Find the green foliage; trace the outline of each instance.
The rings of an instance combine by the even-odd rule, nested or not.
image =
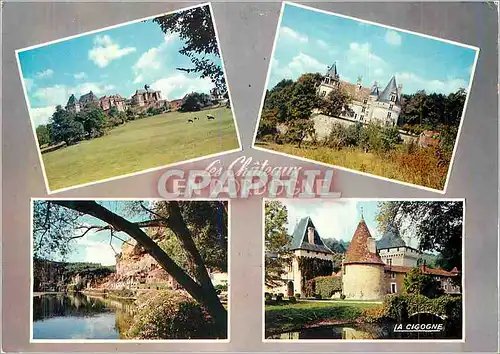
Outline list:
[[[52,143],[52,125],[50,124],[41,124],[43,125],[39,125],[36,129],[36,133],[38,141],[39,146],[42,146],[47,145]]]
[[[288,299],[290,303],[296,303],[297,301],[297,299],[296,298],[292,296],[293,297],[289,297],[289,299]]]
[[[300,293],[295,293],[295,298],[300,299],[301,295]]]
[[[275,287],[283,284],[282,276],[287,272],[286,268],[290,266],[292,254],[290,250],[290,244],[291,240],[287,233],[287,221],[288,215],[286,207],[280,201],[265,201],[265,251],[266,255],[265,260],[265,284],[270,287]]]
[[[382,305],[380,305],[375,307],[366,309],[363,311],[363,315],[365,322],[370,323],[380,322],[386,319],[386,308]]]
[[[420,250],[425,251],[437,251],[440,255],[439,266],[449,271],[455,267],[461,270],[462,262],[462,249],[463,215],[464,206],[462,201],[392,201],[380,203],[378,219],[381,230],[385,230],[390,220],[399,228],[402,233],[409,232],[413,234],[418,241]]]
[[[403,283],[403,293],[410,294],[421,294],[429,298],[435,298],[443,295],[445,293],[441,287],[440,282],[433,277],[427,274],[423,274],[420,268],[413,268],[406,274]]]
[[[299,257],[298,260],[299,269],[302,275],[302,283],[304,288],[302,290],[307,293],[307,291],[305,288],[307,281],[319,276],[324,276],[331,275],[333,270],[333,265],[332,261],[315,258],[307,257]]]
[[[76,143],[83,138],[85,133],[83,125],[79,122],[74,119],[74,115],[69,112],[65,110],[60,106],[57,106],[56,111],[52,116],[51,124],[52,128],[54,142],[65,142],[69,145]]]
[[[446,317],[446,321],[449,326],[454,327],[462,325],[462,300],[461,296],[449,296],[447,295],[431,299],[419,294],[390,294],[385,297],[384,302],[384,307],[385,311],[384,316],[399,322],[405,322],[411,315],[418,313],[429,313],[444,317]]]
[[[193,92],[189,94],[183,99],[183,103],[179,109],[180,112],[195,112],[200,110],[206,107],[212,106],[212,102],[209,95],[202,93]]]
[[[298,147],[300,148],[302,143],[306,137],[310,137],[314,135],[315,131],[314,122],[308,118],[300,119],[302,118],[298,118],[288,122],[287,127],[286,138],[287,142],[298,143]]]
[[[272,109],[263,109],[260,120],[259,127],[257,134],[257,138],[261,139],[269,135],[276,137],[278,133],[276,128],[278,123],[278,111],[277,107]]]
[[[81,111],[77,113],[74,117],[75,121],[80,122],[82,125],[88,138],[92,139],[93,138],[103,136],[105,132],[105,129],[108,124],[108,118],[104,111],[100,108],[95,106],[90,106],[89,108]]]
[[[196,302],[186,295],[171,291],[159,291],[152,294],[148,294],[141,297],[137,300],[138,306],[131,326],[126,337],[140,339],[185,339],[206,338],[205,333],[207,320],[203,310]]]
[[[225,291],[229,290],[228,289],[228,285],[226,284],[217,284],[215,287],[216,290]]]
[[[159,24],[161,29],[165,34],[170,35],[174,33],[178,34],[184,44],[179,53],[189,58],[193,67],[189,68],[179,68],[177,69],[189,73],[198,73],[201,78],[210,78],[220,93],[227,95],[224,74],[221,66],[218,60],[214,60],[214,57],[218,59],[220,55],[209,6],[203,6],[191,9],[185,10],[155,18],[153,22]]]
[[[465,102],[466,94],[465,90],[462,88],[457,91],[446,96],[442,94],[428,94],[424,91],[419,91],[411,95],[403,95],[403,104],[399,119],[403,124],[412,125],[426,125],[429,129],[425,130],[435,130],[441,124],[458,127],[459,125]]]
[[[342,88],[338,87],[332,90],[321,102],[321,107],[324,114],[334,117],[339,117],[342,112],[350,112],[351,110],[349,106],[352,100],[346,92]]]
[[[326,299],[330,298],[336,293],[342,291],[342,277],[325,276],[321,276],[313,279],[308,280],[306,286],[306,296],[310,297],[317,294]]]

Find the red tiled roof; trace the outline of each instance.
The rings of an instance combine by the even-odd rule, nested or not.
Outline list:
[[[340,82],[340,87],[345,90],[348,95],[354,100],[362,102],[370,95],[371,89],[364,87],[359,88],[359,86],[358,85],[343,81]]]
[[[362,219],[357,228],[351,241],[345,256],[344,264],[354,263],[383,264],[383,262],[376,252],[374,253],[370,252],[368,248],[368,239],[372,237],[366,224]],[[375,245],[375,241],[373,240],[373,241]]]
[[[450,272],[447,271],[442,269],[425,267],[421,267],[423,275],[424,274],[434,275],[441,276],[448,276],[450,277],[457,276],[458,272],[454,272],[453,270]],[[412,267],[402,266],[393,266],[395,265],[390,266],[386,265],[384,270],[399,273],[406,273],[413,269]],[[457,268],[455,266],[454,270]]]

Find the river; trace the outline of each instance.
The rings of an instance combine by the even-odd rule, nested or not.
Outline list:
[[[131,322],[133,309],[135,305],[130,301],[99,298],[80,294],[47,294],[33,297],[33,339],[124,339]]]

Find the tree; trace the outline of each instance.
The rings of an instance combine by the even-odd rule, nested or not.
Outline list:
[[[461,201],[391,201],[381,203],[377,219],[382,229],[391,221],[403,231],[415,236],[418,242],[418,246],[421,251],[435,251],[440,253],[439,261],[439,265],[450,272],[454,267],[461,269],[462,263],[463,204]]]
[[[278,108],[268,109],[264,108],[262,112],[258,129],[257,134],[257,138],[260,139],[266,136],[274,136],[276,140],[278,137],[277,125],[278,123]]]
[[[212,211],[212,215],[220,215],[216,220],[207,218],[211,214],[202,206],[199,215],[195,204],[200,205],[207,202],[180,202],[170,201],[158,202],[150,205],[146,202],[130,202],[127,208],[122,205],[117,209],[123,212],[113,211],[111,207],[107,207],[94,201],[51,200],[53,201],[34,201],[34,248],[49,254],[69,250],[69,241],[85,236],[90,230],[110,232],[110,237],[121,238],[117,234],[123,233],[136,240],[158,263],[169,274],[199,303],[206,308],[217,326],[219,335],[224,337],[227,333],[227,312],[221,303],[213,286],[207,271],[207,266],[202,254],[196,245],[195,238],[199,232],[204,237],[220,237],[218,236],[208,236],[213,232],[221,232],[222,238],[227,237],[227,224],[221,224],[227,217],[227,205],[222,202],[210,202],[217,210]],[[177,237],[190,261],[191,269],[187,270],[180,267],[143,229],[149,228],[167,228]],[[95,225],[90,225],[78,219],[84,214],[98,219],[99,223]],[[147,217],[142,221],[133,221],[125,217],[124,209],[129,210],[133,215]],[[184,205],[190,203],[194,205]]]
[[[318,75],[320,74],[304,74],[297,80],[291,88],[287,103],[287,108],[289,115],[287,120],[305,119],[309,119],[314,108],[318,108],[320,106],[321,102],[317,95]]]
[[[323,113],[333,117],[339,117],[342,112],[347,112],[351,111],[349,106],[352,100],[348,95],[342,88],[338,87],[332,90],[321,103]]]
[[[288,122],[286,135],[287,139],[291,142],[298,142],[298,148],[300,148],[302,143],[306,137],[314,135],[315,131],[314,122],[308,118],[299,118]]]
[[[46,145],[51,143],[52,141],[52,128],[51,124],[40,124],[36,129],[36,133],[39,145],[40,146]]]
[[[93,106],[89,106],[88,109],[83,110],[79,112],[75,115],[75,120],[81,123],[85,132],[89,138],[99,137],[104,135],[106,126],[108,122],[108,118],[103,110],[99,107]]]
[[[74,116],[69,112],[65,110],[59,105],[56,108],[56,112],[52,115],[51,124],[54,138],[55,142],[65,142],[69,145],[79,141],[83,138],[84,134],[84,130],[83,125],[79,122],[75,120]]]
[[[184,99],[179,111],[184,112],[188,112],[199,111],[204,108],[210,106],[212,103],[209,95],[202,93],[194,92],[187,95]]]
[[[209,6],[203,6],[166,15],[154,19],[153,22],[159,24],[162,31],[166,34],[176,33],[184,41],[184,45],[179,51],[179,53],[188,57],[193,65],[193,68],[178,68],[176,69],[190,73],[199,73],[201,78],[210,78],[220,93],[226,94],[227,90],[223,70],[218,60],[214,60],[214,57],[219,59],[220,55],[217,40]]]
[[[425,296],[429,298],[435,298],[440,296],[444,294],[439,281],[427,274],[423,274],[421,268],[413,268],[406,274],[403,283],[403,293],[410,294],[420,294]]]
[[[287,273],[287,269],[290,265],[292,254],[290,250],[290,237],[288,236],[286,228],[288,215],[286,207],[280,201],[270,201],[265,203],[265,284],[269,287],[275,287],[283,284],[282,276]]]

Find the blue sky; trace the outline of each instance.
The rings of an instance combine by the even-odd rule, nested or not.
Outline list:
[[[110,245],[110,231],[106,230],[98,232],[91,230],[84,237],[75,239],[71,241],[72,251],[66,257],[65,261],[70,262],[86,262],[99,263],[103,265],[115,265],[115,251],[120,253],[123,242],[115,237],[112,240],[112,248]],[[116,214],[124,217],[128,220],[134,222],[147,220],[147,215],[138,214],[132,217],[127,213],[125,208],[126,202],[122,201],[114,201],[110,200],[102,201],[97,200],[97,202]],[[79,218],[79,224],[86,226],[106,226],[109,224],[91,216],[85,215]],[[123,240],[129,240],[130,238],[127,234],[120,232],[115,234]],[[85,230],[75,230],[74,235],[82,235]]]
[[[292,5],[286,4],[278,34],[268,86],[269,90],[279,81],[286,78],[294,80],[304,73],[311,72],[325,73],[328,66],[336,62],[341,79],[355,83],[360,75],[364,86],[371,87],[376,80],[383,89],[392,76],[396,75],[397,83],[403,85],[403,93],[411,94],[419,90],[448,94],[462,87],[468,89],[471,74],[476,52],[475,50],[437,40],[337,16],[318,12]]]
[[[288,215],[288,232],[292,234],[296,224],[303,217],[310,216],[318,232],[322,238],[334,238],[338,240],[350,241],[358,225],[361,218],[361,211],[362,209],[364,219],[373,237],[377,240],[382,236],[378,229],[378,223],[376,220],[379,210],[378,201],[336,200],[306,200],[302,199],[288,200],[282,199],[281,202],[287,207]],[[418,244],[417,240],[408,233],[401,231],[401,235],[405,241],[409,246],[417,248]]]
[[[175,34],[162,32],[159,25],[149,20],[126,25],[111,29],[20,52],[19,57],[22,74],[27,91],[30,104],[30,115],[36,126],[47,121],[58,104],[65,106],[70,95],[74,94],[78,97],[92,90],[99,97],[112,94],[118,94],[129,99],[136,89],[142,89],[145,84],[162,91],[162,97],[170,100],[180,98],[191,91],[208,92],[214,87],[209,79],[200,79],[198,74],[189,74],[175,69],[179,67],[192,67],[189,58],[178,53],[184,42]],[[221,63],[220,59],[216,58],[217,63]]]

